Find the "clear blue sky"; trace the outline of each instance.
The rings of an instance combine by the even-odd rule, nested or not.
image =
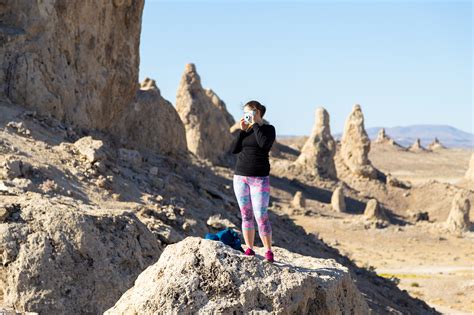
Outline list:
[[[267,108],[266,118],[277,128],[277,135],[306,135],[310,133],[314,120],[314,109],[322,105],[330,112],[332,133],[341,132],[346,118],[355,102],[361,104],[365,117],[365,127],[422,124],[446,124],[473,133],[472,72],[472,1],[457,2],[411,1],[348,1],[344,2],[324,1],[206,1],[146,1],[143,17],[141,44],[140,80],[146,77],[154,78],[164,97],[175,104],[176,90],[186,63],[195,63],[204,87],[211,88],[224,100],[230,113],[237,119],[241,113],[240,106],[250,99],[260,100]]]

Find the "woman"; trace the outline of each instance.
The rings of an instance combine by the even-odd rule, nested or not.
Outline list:
[[[269,153],[276,136],[274,125],[264,123],[262,119],[267,109],[257,101],[251,101],[244,105],[244,114],[251,119],[247,122],[243,117],[240,121],[240,129],[239,134],[232,147],[232,153],[238,155],[235,171],[233,178],[233,185],[241,213],[242,217],[242,231],[247,248],[245,254],[249,256],[256,255],[253,249],[255,236],[254,215],[257,222],[259,235],[266,250],[265,255],[265,259],[270,262],[274,261],[273,253],[271,249],[272,237],[272,231],[267,209],[269,204],[270,192],[269,171],[270,173]]]

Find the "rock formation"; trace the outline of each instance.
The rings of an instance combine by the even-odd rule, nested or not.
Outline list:
[[[86,128],[106,129],[114,125],[121,112],[132,100],[137,90],[141,20],[144,0],[128,1],[80,1],[74,2],[54,1],[5,0],[0,7],[0,36],[2,43],[0,47],[0,99],[11,102],[25,105],[42,113],[50,113],[55,117]]]
[[[178,114],[172,104],[161,96],[161,93],[154,80],[147,78],[140,84],[140,88],[136,93],[135,97],[131,103],[123,110],[117,124],[112,128],[115,135],[123,145],[127,145],[136,149],[145,149],[150,150],[164,154],[173,154],[178,155],[187,151],[185,127]]]
[[[337,212],[345,212],[346,210],[346,206],[342,187],[338,186],[334,191],[331,198],[331,205],[333,210]]]
[[[235,120],[232,115],[228,112],[225,104],[212,89],[204,89],[204,92],[211,101],[213,105],[221,111],[225,119],[229,126],[233,126],[235,124]]]
[[[354,175],[375,179],[377,176],[377,171],[373,166],[368,158],[368,154],[370,150],[370,140],[365,130],[364,123],[364,117],[360,105],[356,104],[346,121],[341,141],[341,156],[345,164]]]
[[[263,262],[260,257],[247,257],[220,242],[193,237],[189,237],[181,242],[167,247],[157,263],[147,268],[137,279],[134,286],[123,295],[111,309],[107,310],[104,314],[201,313],[237,314],[260,312],[278,314],[368,314],[369,310],[362,296],[354,285],[347,269],[334,261],[304,256],[274,246],[276,264],[270,264]]]
[[[453,199],[452,203],[452,207],[446,222],[446,227],[452,232],[458,233],[470,230],[470,203],[469,199],[464,196],[462,192],[458,192]]]
[[[428,146],[428,149],[432,150],[445,149],[446,147],[440,143],[440,142],[436,136],[435,138],[432,143],[431,142]]]
[[[381,128],[378,133],[375,142],[379,143],[388,142],[391,138],[386,135],[385,130],[384,128]]]
[[[469,180],[473,182],[474,182],[474,152],[471,156],[468,169],[465,174],[465,179]]]
[[[90,136],[88,136],[80,139],[75,142],[74,146],[77,150],[89,163],[93,163],[97,161],[105,159],[106,155],[104,145],[102,141],[94,139]]]
[[[386,214],[384,210],[379,204],[379,202],[375,199],[370,199],[367,203],[364,212],[364,218],[367,220],[375,220],[388,221],[387,215]]]
[[[417,138],[413,144],[407,149],[410,151],[417,152],[421,151],[425,151],[426,150],[421,144],[421,142],[419,138]]]
[[[291,206],[296,209],[304,209],[306,206],[306,200],[302,192],[301,191],[297,191],[295,194],[293,199],[291,203]]]
[[[376,138],[375,143],[386,144],[388,144],[394,146],[400,146],[400,145],[396,143],[393,139],[386,134],[385,129],[386,128],[381,128],[378,133]]]
[[[159,244],[151,232],[132,213],[101,214],[95,209],[88,210],[87,207],[79,207],[73,202],[63,200],[63,204],[54,204],[45,198],[30,203],[12,205],[6,224],[0,224],[0,257],[6,277],[0,277],[0,288],[4,288],[4,304],[8,307],[14,307],[18,310],[33,310],[41,314],[100,314],[109,307],[128,289],[141,271],[151,264],[157,261],[161,251]]]
[[[337,175],[334,160],[334,156],[336,152],[336,144],[331,134],[329,116],[328,112],[324,108],[320,107],[315,110],[315,122],[310,136],[307,140],[302,149],[300,154],[294,163],[297,167],[297,169],[302,169],[310,174],[324,178],[337,179]]]
[[[231,126],[229,114],[226,109],[224,103],[219,99],[215,93],[209,90],[206,92],[202,87],[199,75],[194,64],[187,64],[178,89],[176,99],[176,109],[185,126],[187,143],[188,149],[200,158],[207,159],[214,163],[218,163],[224,154],[227,154],[234,139],[230,131]]]

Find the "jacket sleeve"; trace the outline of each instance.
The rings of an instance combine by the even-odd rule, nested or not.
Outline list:
[[[252,127],[254,131],[258,145],[263,149],[270,150],[273,144],[276,137],[276,134],[275,129],[273,125],[268,125],[268,127],[267,128],[263,128],[256,123],[251,126]]]
[[[234,154],[241,152],[242,148],[242,144],[243,136],[245,133],[245,131],[244,130],[240,130],[238,135],[234,140],[231,147],[231,153]]]

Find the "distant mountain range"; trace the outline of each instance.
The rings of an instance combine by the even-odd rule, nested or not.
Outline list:
[[[474,148],[474,134],[460,130],[454,127],[447,125],[431,125],[426,124],[422,125],[397,126],[393,127],[384,127],[387,135],[389,136],[402,146],[409,146],[419,137],[422,145],[423,146],[427,146],[437,137],[440,142],[445,146],[451,148]],[[377,134],[382,127],[371,127],[366,129],[370,139],[372,140],[376,139]],[[335,139],[340,139],[342,134],[340,133],[334,135]],[[282,138],[294,137],[289,135],[287,136],[278,136]]]
[[[426,146],[431,143],[436,136],[444,146],[454,148],[474,148],[474,134],[466,132],[448,125],[411,125],[409,126],[405,126],[385,127],[386,134],[403,146],[409,146],[418,138],[420,139],[422,146]],[[372,127],[366,129],[370,139],[372,140],[376,138],[379,131],[382,127]]]

